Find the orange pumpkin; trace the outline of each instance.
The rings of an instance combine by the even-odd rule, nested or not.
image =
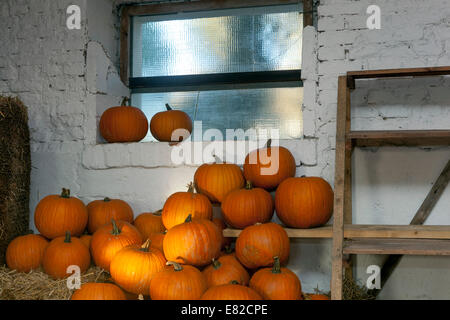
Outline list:
[[[154,276],[150,284],[150,296],[152,300],[198,300],[207,289],[206,281],[203,274],[195,267],[188,265],[184,265],[182,266],[174,262],[167,262],[168,267]]]
[[[39,235],[30,234],[28,235],[20,236],[11,241],[8,246],[6,252],[6,262],[8,267],[13,270],[17,270],[19,272],[23,272],[27,273],[32,270],[37,269],[41,266],[45,250],[49,243],[45,238]]]
[[[80,237],[80,240],[88,247],[86,248],[90,248],[90,244],[92,239],[92,235],[89,235],[85,234]]]
[[[194,181],[197,191],[205,195],[214,203],[221,203],[229,192],[243,188],[245,183],[241,169],[236,164],[218,163],[212,164],[202,164],[196,171],[194,177]]]
[[[163,233],[166,229],[163,224],[161,214],[162,210],[152,213],[143,213],[138,216],[134,221],[134,225],[139,231],[144,238],[150,238],[152,234],[157,233]]]
[[[150,235],[148,239],[149,239],[151,243],[150,246],[157,249],[163,253],[163,242],[165,237],[165,233],[154,233]]]
[[[322,294],[304,294],[305,298],[305,300],[331,300],[330,297],[327,296]]]
[[[148,120],[143,112],[138,108],[126,105],[129,100],[128,98],[124,98],[122,105],[110,108],[102,114],[99,125],[101,135],[107,142],[112,143],[135,142],[141,141],[148,133]]]
[[[250,288],[240,285],[233,281],[232,283],[228,284],[221,285],[209,288],[203,295],[200,300],[263,300],[261,296],[257,292]]]
[[[332,216],[334,195],[331,186],[324,179],[317,177],[303,177],[299,178],[290,178],[284,181],[277,189],[275,197],[276,214],[285,225],[294,228],[308,228],[320,226],[326,223]]]
[[[237,281],[240,285],[247,285],[249,281],[249,274],[245,269],[234,256],[230,255],[220,257],[218,260],[213,259],[212,264],[205,268],[202,272],[204,275],[208,285],[208,288],[224,284],[228,284],[233,280]]]
[[[110,274],[115,283],[125,290],[129,292],[137,294],[148,295],[150,287],[150,282],[154,275],[164,269],[166,264],[166,260],[162,252],[154,248],[150,248],[150,240],[148,240],[140,247],[136,245],[125,247],[116,254],[112,260],[110,266]]]
[[[154,138],[159,141],[164,142],[180,142],[188,138],[192,131],[192,121],[188,114],[182,111],[178,110],[173,110],[167,103],[166,106],[167,111],[156,113],[151,120],[150,125],[150,130]],[[173,136],[175,130],[179,129],[183,129],[186,131],[181,133],[182,136]]]
[[[73,300],[126,300],[126,296],[124,292],[117,286],[113,284],[107,283],[86,283],[81,286],[81,288],[75,291],[70,299]]]
[[[261,295],[264,300],[300,300],[302,292],[301,289],[301,283],[296,274],[287,268],[282,268],[278,257],[274,257],[274,264],[273,268],[263,268],[256,272],[251,278],[249,286]]]
[[[192,220],[192,216],[190,214],[184,223],[176,226],[170,229],[165,236],[163,244],[164,252],[167,260],[179,263],[197,266],[203,266],[209,264],[211,260],[219,256],[222,242],[222,234],[218,227],[210,220],[202,219],[196,219]]]
[[[246,158],[243,166],[245,179],[252,181],[255,186],[269,190],[273,190],[284,180],[295,175],[296,169],[295,159],[289,150],[283,147],[271,147],[271,140],[269,140],[265,148],[256,150],[249,153]]]
[[[248,227],[242,231],[236,241],[236,256],[243,265],[249,269],[253,269],[261,267],[272,266],[273,264],[273,257],[277,256],[283,265],[287,263],[289,256],[290,244],[288,236],[285,230],[278,224],[270,222],[271,223],[259,224]]]
[[[251,182],[248,180],[244,189],[232,191],[227,195],[221,205],[222,214],[227,224],[238,229],[244,229],[245,227],[253,225],[257,223],[264,223],[269,221],[272,219],[274,208],[273,200],[271,194],[265,190],[260,188],[254,188]]]
[[[110,264],[115,255],[122,249],[130,245],[141,245],[143,241],[142,237],[137,229],[132,225],[126,222],[112,220],[112,223],[103,226],[96,231],[93,236],[91,242],[91,253],[95,264],[109,272],[110,268]]]
[[[120,220],[132,223],[134,215],[132,209],[127,202],[119,199],[111,199],[107,197],[103,200],[97,200],[90,202],[87,206],[88,211],[89,215],[88,228],[89,233],[93,234],[100,227],[111,222],[111,219]]]
[[[219,218],[213,218],[212,221],[221,231],[223,235],[223,229],[224,231],[227,227],[223,219]],[[231,245],[232,239],[228,237],[223,237],[222,244],[222,250]]]
[[[65,237],[58,237],[51,241],[44,253],[42,264],[45,272],[52,277],[56,279],[62,279],[67,277],[72,274],[67,273],[68,266],[77,266],[80,268],[80,272],[83,273],[90,267],[90,255],[89,250],[80,239],[71,237],[70,232],[67,232]]]
[[[42,235],[49,239],[54,239],[65,235],[66,231],[68,231],[74,236],[80,236],[85,229],[88,221],[88,212],[86,207],[81,200],[70,196],[70,190],[64,188],[61,195],[50,195],[42,199],[38,204],[35,210],[34,219],[36,227]]]
[[[164,205],[162,213],[162,221],[167,230],[168,230],[177,225],[184,223],[188,215],[191,214],[193,219],[200,218],[211,220],[213,212],[211,203],[205,195],[194,193],[194,188],[193,183],[188,185],[188,192],[178,192],[171,195],[167,200]]]

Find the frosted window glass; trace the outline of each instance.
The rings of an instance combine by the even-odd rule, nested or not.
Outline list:
[[[192,120],[202,121],[203,131],[212,128],[219,129],[225,138],[227,129],[280,129],[280,139],[291,139],[302,138],[302,114],[303,88],[262,88],[258,89],[224,90],[193,92],[180,92],[133,94],[133,104],[143,110],[149,120],[158,112],[165,110],[165,103],[169,103],[174,109],[182,110],[189,114]],[[144,141],[155,141],[150,132]],[[193,136],[192,140],[201,141],[202,137]],[[248,138],[254,140],[254,136]]]
[[[301,69],[303,14],[295,12],[231,16],[161,21],[149,21],[148,17],[133,17],[133,53],[132,62],[133,77],[143,77],[219,73],[286,70]]]

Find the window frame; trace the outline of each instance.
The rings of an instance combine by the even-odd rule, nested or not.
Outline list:
[[[267,87],[302,87],[301,70],[272,71],[252,72],[224,73],[192,75],[174,76],[145,77],[135,78],[130,77],[130,65],[131,47],[130,43],[131,27],[131,17],[161,14],[174,14],[182,12],[195,12],[270,6],[279,5],[289,5],[303,3],[303,19],[304,27],[313,25],[313,0],[199,0],[190,2],[165,3],[138,5],[124,5],[121,11],[120,34],[120,77],[123,83],[131,89],[132,93],[145,92],[156,92],[212,90],[232,88],[238,88]]]

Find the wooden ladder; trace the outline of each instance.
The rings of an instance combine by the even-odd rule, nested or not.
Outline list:
[[[450,179],[450,160],[444,169],[409,225],[400,226],[386,225],[352,225],[352,174],[351,157],[354,147],[402,146],[419,146],[450,145],[450,130],[379,131],[351,131],[351,110],[350,93],[355,87],[355,82],[359,79],[450,75],[450,67],[433,67],[429,68],[395,69],[349,72],[344,76],[339,76],[338,85],[337,123],[336,148],[334,217],[332,232],[333,245],[332,250],[332,270],[331,289],[332,299],[339,300],[343,299],[343,275],[351,276],[351,266],[348,255],[357,254],[412,255],[450,255],[450,226],[426,226],[422,225],[426,219],[448,183]],[[399,261],[399,256],[390,256],[385,264],[387,271],[382,269],[381,276],[388,277]]]

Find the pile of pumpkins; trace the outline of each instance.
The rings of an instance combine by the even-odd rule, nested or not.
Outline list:
[[[18,237],[11,242],[6,253],[8,267],[23,272],[42,267],[47,274],[56,279],[66,279],[68,266],[77,265],[83,273],[90,267],[92,262],[111,274],[112,283],[87,283],[73,293],[72,300],[117,300],[126,299],[128,293],[149,297],[153,300],[252,300],[265,299],[300,300],[304,298],[300,281],[296,274],[284,266],[288,263],[290,248],[289,237],[281,225],[271,222],[275,210],[280,220],[287,226],[293,228],[310,228],[325,224],[331,216],[333,207],[333,191],[326,181],[317,177],[295,177],[295,161],[291,153],[284,147],[272,147],[269,142],[266,147],[252,152],[247,156],[243,169],[234,164],[222,163],[204,164],[197,169],[194,178],[187,191],[174,193],[167,199],[162,210],[155,213],[142,213],[135,218],[132,209],[124,200],[106,198],[93,201],[86,206],[81,200],[71,196],[69,190],[63,189],[61,195],[50,195],[42,199],[36,207],[34,218],[35,224],[41,235],[29,235]],[[242,230],[235,244],[235,252],[229,251],[231,239],[223,237],[223,230],[228,226]],[[270,175],[261,174],[270,164],[267,157],[278,155],[279,171]],[[213,204],[220,204],[223,218],[213,218]],[[328,299],[324,296],[311,295],[308,299]],[[275,190],[275,201],[269,192]]]

